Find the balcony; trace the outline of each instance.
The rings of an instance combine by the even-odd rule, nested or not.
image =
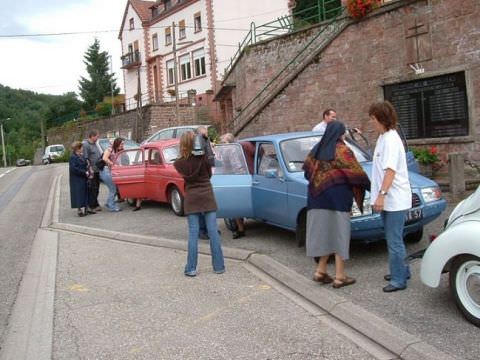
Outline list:
[[[128,53],[124,55],[121,57],[122,65],[121,69],[129,69],[141,65],[140,53],[137,49],[132,53]]]

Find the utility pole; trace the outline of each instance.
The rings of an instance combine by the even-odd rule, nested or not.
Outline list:
[[[178,69],[177,64],[176,45],[176,41],[175,22],[172,22],[172,39],[174,63],[174,75],[175,97],[175,102],[176,120],[178,126],[179,124],[179,104],[178,83]]]
[[[114,113],[114,100],[113,81],[113,64],[112,55],[109,55],[110,61],[110,79],[111,97],[111,114],[113,117]]]
[[[5,146],[4,137],[3,122],[0,122],[0,127],[2,143],[3,161],[4,167],[7,167],[6,157],[6,153]],[[11,120],[10,119],[10,118],[5,119],[5,121]]]

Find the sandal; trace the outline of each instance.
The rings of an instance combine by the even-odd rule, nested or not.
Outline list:
[[[329,273],[319,273],[315,272],[313,276],[313,281],[322,283],[323,284],[333,283],[333,279],[327,274]]]
[[[342,287],[351,285],[355,283],[356,281],[356,279],[346,276],[346,277],[342,279],[336,278],[335,279],[333,282],[332,287],[335,288],[340,288]]]

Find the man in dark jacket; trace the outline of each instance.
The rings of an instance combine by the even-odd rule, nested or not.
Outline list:
[[[83,152],[84,156],[89,162],[92,167],[94,172],[93,177],[89,182],[89,207],[91,211],[101,211],[102,209],[99,204],[98,200],[100,181],[99,170],[97,166],[97,162],[102,158],[102,152],[100,147],[97,143],[99,136],[98,130],[90,130],[88,135],[88,139],[83,141]]]

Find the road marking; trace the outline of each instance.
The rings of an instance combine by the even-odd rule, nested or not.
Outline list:
[[[17,168],[12,168],[8,170],[4,173],[0,174],[0,178],[1,178],[7,174],[15,170]]]
[[[69,290],[79,292],[87,292],[90,290],[83,285],[81,284],[74,284],[68,287]]]

